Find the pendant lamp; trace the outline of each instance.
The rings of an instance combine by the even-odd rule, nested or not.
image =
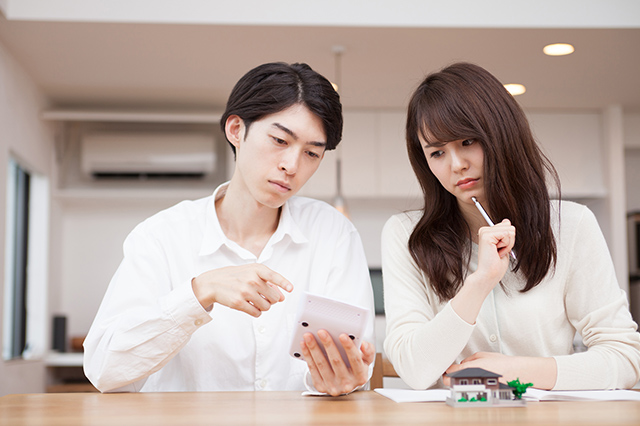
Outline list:
[[[336,149],[336,189],[332,204],[340,212],[347,217],[349,217],[347,205],[342,193],[342,161],[341,144],[339,144]],[[341,65],[342,56],[345,50],[344,46],[336,45],[332,49],[334,56],[334,63],[335,67],[334,76],[334,89],[339,92],[342,84],[341,77],[342,77],[341,72],[342,72]]]

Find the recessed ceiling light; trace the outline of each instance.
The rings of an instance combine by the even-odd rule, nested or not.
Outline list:
[[[553,44],[550,44],[544,47],[543,51],[546,55],[553,56],[560,56],[567,55],[573,53],[575,49],[571,44],[563,43],[557,43]]]
[[[526,92],[526,89],[524,85],[520,84],[505,84],[504,86],[509,93],[513,96],[515,96],[520,95]]]

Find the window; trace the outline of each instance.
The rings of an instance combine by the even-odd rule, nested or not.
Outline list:
[[[383,289],[382,270],[379,268],[369,268],[370,276],[372,284],[374,296],[375,312],[376,315],[385,315],[384,306]]]
[[[44,354],[46,319],[46,292],[48,229],[48,182],[44,177],[31,173],[14,160],[9,160],[7,179],[5,254],[3,340],[3,356],[5,360],[20,358],[32,358]]]
[[[6,291],[5,295],[8,305],[6,311],[9,315],[5,315],[5,322],[9,324],[7,340],[5,347],[5,359],[20,358],[26,346],[26,306],[28,229],[29,205],[30,174],[13,161],[9,164],[7,198],[6,257],[5,261],[6,269]]]
[[[460,379],[459,382],[460,385],[466,385],[468,384],[468,380],[466,379]]]
[[[473,379],[472,382],[472,384],[476,385],[478,384],[482,384],[482,381],[479,379]]]
[[[497,380],[495,379],[487,379],[487,380],[486,384],[489,385],[495,385],[497,384]]]

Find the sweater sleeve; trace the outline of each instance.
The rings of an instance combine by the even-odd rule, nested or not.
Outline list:
[[[413,260],[408,249],[408,240],[412,227],[411,222],[406,215],[397,215],[390,218],[385,225],[382,232],[382,263],[384,284],[385,310],[387,326],[384,350],[401,378],[410,386],[416,389],[425,389],[436,383],[465,347],[475,327],[462,320],[448,303],[443,305],[438,302],[437,297],[430,289],[425,277]]]
[[[570,251],[571,267],[565,287],[565,306],[567,317],[582,337],[584,343],[588,350],[582,353],[555,357],[557,364],[557,378],[554,390],[573,389],[604,389],[629,388],[636,384],[640,378],[640,336],[637,331],[637,326],[631,317],[625,292],[620,289],[608,249],[595,217],[588,209],[584,208],[575,228],[570,247],[563,246]],[[567,223],[561,223],[562,226],[572,226]]]

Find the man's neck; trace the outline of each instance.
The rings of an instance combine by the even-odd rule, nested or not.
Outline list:
[[[247,197],[245,191],[237,191],[230,184],[223,195],[217,198],[215,203],[217,215],[224,234],[230,239],[251,252],[258,257],[277,228],[279,221],[281,208],[277,209],[264,206],[257,202],[251,197]]]

